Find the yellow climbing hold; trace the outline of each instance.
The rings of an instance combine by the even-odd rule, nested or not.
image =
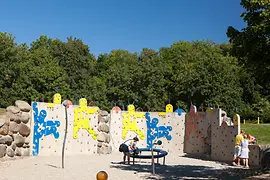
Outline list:
[[[87,107],[87,101],[85,98],[81,98],[79,102],[79,107],[74,108],[74,123],[73,134],[73,138],[76,139],[78,138],[77,134],[79,130],[80,129],[84,129],[88,131],[92,136],[93,139],[97,139],[97,134],[93,128],[91,127],[89,118],[91,114],[98,114],[99,108],[97,107],[92,107],[94,108]]]
[[[145,135],[144,134],[139,128],[137,124],[137,122],[136,118],[143,118],[145,117],[145,113],[139,112],[135,112],[135,106],[133,105],[129,105],[128,108],[128,112],[125,112],[123,116],[124,116],[123,123],[122,135],[122,139],[126,139],[126,135],[128,131],[134,131],[140,138],[140,139],[144,140],[145,139]]]
[[[171,104],[167,104],[166,107],[166,112],[173,112],[173,106]]]
[[[56,104],[61,104],[61,95],[58,93],[56,93],[53,97],[53,103]]]

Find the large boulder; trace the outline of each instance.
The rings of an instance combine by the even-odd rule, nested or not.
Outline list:
[[[100,123],[98,127],[98,131],[99,131],[107,133],[109,132],[109,126],[108,125],[104,123]]]
[[[102,116],[108,116],[110,114],[106,111],[101,111],[100,114]]]
[[[22,147],[25,141],[25,138],[19,134],[15,134],[13,135],[14,139],[14,142],[17,147]]]
[[[11,145],[12,141],[13,141],[12,137],[8,135],[4,136],[0,135],[0,144],[4,144]]]
[[[30,136],[29,136],[25,138],[25,144],[30,144],[31,138],[30,140]]]
[[[13,132],[11,133],[15,133],[19,132],[20,126],[21,125],[13,121],[11,121],[9,127],[9,131]]]
[[[99,142],[103,142],[108,143],[110,140],[110,136],[108,134],[101,132],[103,133],[99,133],[98,136],[97,141]]]
[[[1,127],[5,124],[9,125],[10,120],[8,116],[5,114],[4,115],[0,115],[0,127]]]
[[[111,154],[112,150],[112,148],[109,144],[103,143],[102,146],[97,148],[97,153],[100,154]]]
[[[9,128],[8,124],[4,124],[0,129],[0,135],[7,135],[9,132]]]
[[[14,157],[15,153],[13,149],[11,147],[7,147],[6,152],[6,154],[10,157]]]
[[[4,157],[6,154],[6,146],[2,144],[0,144],[0,158]]]
[[[7,112],[12,112],[10,113],[16,114],[20,112],[20,108],[19,108],[15,106],[8,106],[6,109]]]
[[[110,119],[110,116],[103,116],[99,115],[98,118],[98,123],[108,123]]]
[[[26,137],[29,136],[30,132],[30,128],[26,125],[23,123],[22,122],[19,126],[19,132],[22,136]]]
[[[21,118],[21,111],[20,113],[14,114],[12,112],[8,112],[6,113],[7,115],[10,119],[10,121],[14,121],[18,123],[18,124],[22,121],[20,120]]]
[[[15,151],[16,147],[17,147],[14,141],[13,141],[10,147]]]
[[[7,115],[0,115],[0,135],[7,135],[9,131],[9,125],[10,121]]]
[[[21,150],[21,148],[16,148],[15,151],[15,155],[17,156],[21,156],[22,155]]]
[[[25,112],[29,112],[31,110],[31,106],[26,102],[21,100],[17,100],[16,102],[15,100],[15,104],[21,111]]]
[[[24,156],[29,156],[30,154],[30,149],[28,148],[23,148],[19,149],[21,150],[21,155]]]
[[[26,124],[28,123],[30,118],[30,114],[27,112],[22,112],[20,118],[21,121]]]

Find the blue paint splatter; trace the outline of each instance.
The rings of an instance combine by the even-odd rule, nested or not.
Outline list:
[[[170,131],[172,131],[172,127],[170,126],[158,126],[158,122],[159,122],[157,118],[153,118],[151,121],[150,113],[148,112],[144,115],[146,116],[147,128],[147,143],[148,147],[146,148],[152,148],[154,140],[159,138],[166,137],[166,139],[170,141],[172,138],[171,134],[170,136]]]
[[[179,108],[174,111],[178,114],[179,117],[182,113],[186,112],[184,110],[178,107]]]
[[[60,125],[60,121],[56,120],[57,121],[47,120],[45,123],[45,119],[47,115],[47,111],[45,110],[41,110],[39,114],[38,111],[37,102],[33,102],[32,104],[34,116],[34,127],[33,146],[33,150],[32,152],[33,156],[37,156],[39,153],[39,143],[40,139],[44,136],[49,136],[47,135],[53,134],[56,139],[60,137],[59,132],[57,132],[57,127],[61,126]]]

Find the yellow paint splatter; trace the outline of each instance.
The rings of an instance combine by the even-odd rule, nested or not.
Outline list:
[[[166,112],[158,112],[159,117],[160,116],[164,116],[165,117],[166,116]]]
[[[129,105],[128,108],[128,112],[126,112],[122,115],[124,116],[123,123],[122,135],[122,139],[126,139],[126,135],[128,131],[134,131],[140,138],[140,139],[144,140],[145,139],[145,135],[144,134],[139,128],[137,124],[136,118],[143,118],[145,117],[145,113],[139,112],[135,112],[135,106],[133,105]]]
[[[89,118],[91,114],[98,114],[99,108],[97,107],[92,107],[94,108],[87,107],[87,101],[85,98],[81,98],[79,102],[79,107],[75,108],[74,109],[74,123],[73,134],[73,138],[76,139],[78,138],[77,134],[80,129],[84,129],[88,131],[92,136],[93,139],[97,139],[97,134],[93,128],[91,127],[90,123]]]

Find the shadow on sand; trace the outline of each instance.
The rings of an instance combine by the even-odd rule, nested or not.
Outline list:
[[[202,166],[180,165],[161,165],[157,164],[155,169],[156,175],[154,176],[142,174],[141,178],[146,179],[153,179],[151,180],[160,179],[168,180],[191,179],[221,179],[236,180],[245,179],[251,176],[262,174],[262,171],[259,169],[247,169],[237,168],[217,169],[213,169],[213,168],[201,165]],[[137,173],[152,173],[152,168],[151,164],[146,164],[124,165],[119,165],[113,164],[112,163],[111,168],[115,168],[127,171],[134,171]]]

